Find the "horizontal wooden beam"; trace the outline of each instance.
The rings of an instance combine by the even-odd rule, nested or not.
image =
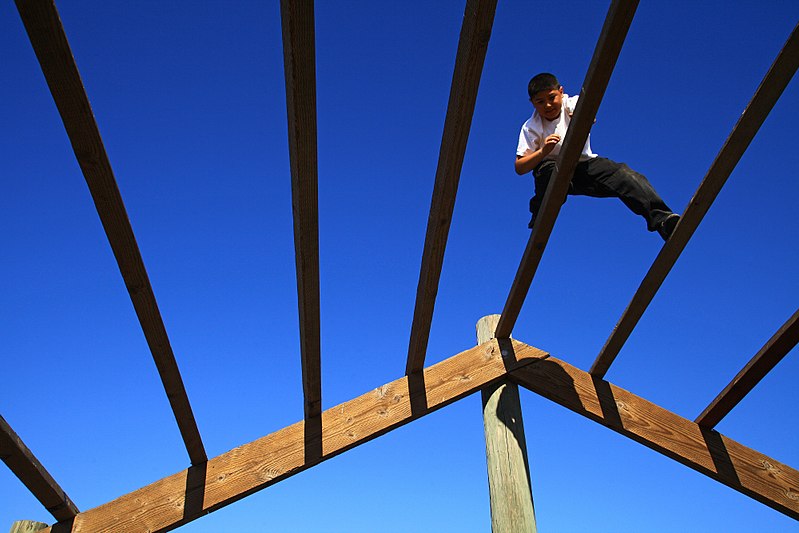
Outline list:
[[[550,358],[512,371],[509,377],[520,385],[718,481],[795,519],[799,519],[799,472],[714,431],[700,426],[629,392],[555,358]]]
[[[321,361],[318,217],[318,176],[317,139],[314,6],[313,0],[281,0],[281,11],[288,124],[288,137],[292,190],[292,203],[299,318],[301,363],[304,399],[304,412],[306,419],[317,417],[321,414]]]
[[[721,149],[684,212],[672,235],[664,245],[597,357],[590,370],[594,376],[603,377],[649,305],[728,178],[799,66],[799,33],[796,26]]]
[[[203,463],[207,457],[153,291],[120,194],[100,133],[56,8],[53,0],[16,0],[17,7],[63,122],[78,162],[87,183],[150,349],[192,463]]]
[[[701,426],[711,428],[717,424],[782,360],[799,342],[799,311],[798,309],[769,340],[713,401],[699,416],[695,422]]]
[[[10,426],[2,416],[0,416],[0,457],[9,468],[52,515],[56,520],[63,521],[68,520],[75,516],[79,511],[77,507]]]
[[[492,340],[427,368],[414,379],[406,376],[323,412],[321,428],[322,456],[306,455],[307,435],[302,421],[188,469],[76,516],[71,527],[72,533],[101,531],[150,532],[169,530],[213,511],[416,419],[474,392],[504,376],[507,372],[546,357],[546,352],[510,340],[498,341]]]
[[[564,200],[568,192],[568,188],[583,148],[586,142],[637,7],[639,0],[614,0],[610,7],[590,64],[573,117],[570,123],[556,162],[556,167],[546,192],[540,209],[536,216],[533,228],[503,310],[496,332],[497,338],[509,338],[527,295]]]
[[[419,277],[406,366],[407,375],[423,369],[443,262],[459,182],[485,58],[493,24],[497,0],[467,0],[459,41],[435,179]]]

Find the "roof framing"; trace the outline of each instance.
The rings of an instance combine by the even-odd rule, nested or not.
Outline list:
[[[799,24],[791,34],[722,147],[681,217],[680,221],[669,239],[662,248],[593,364],[590,371],[594,376],[603,377],[635,327],[725,183],[799,66]]]
[[[460,36],[440,149],[419,277],[406,366],[407,375],[423,369],[446,246],[462,167],[466,149],[480,81],[496,9],[497,0],[467,0]]]
[[[73,533],[103,531],[168,531],[236,501],[252,493],[278,482],[462,398],[503,377],[508,370],[527,365],[547,356],[546,352],[516,342],[492,340],[451,357],[424,370],[421,379],[411,379],[405,376],[322,413],[322,455],[309,458],[306,452],[306,423],[302,421],[211,459],[207,463],[185,470],[76,516],[70,527]]]
[[[68,520],[75,516],[79,511],[77,507],[29,449],[2,416],[0,416],[0,457],[9,468],[52,515],[55,519],[61,521]]]
[[[565,137],[556,162],[556,169],[550,181],[503,310],[496,332],[497,338],[509,338],[523,305],[559,213],[568,192],[568,187],[598,110],[638,5],[638,0],[614,0],[611,4],[587,72],[576,108]]]
[[[281,6],[289,148],[292,190],[292,206],[294,225],[295,259],[297,283],[304,412],[306,420],[316,418],[321,414],[321,365],[318,212],[318,178],[315,55],[314,6],[312,0],[281,0]]]
[[[696,423],[704,427],[712,428],[722,420],[799,342],[799,309],[780,328],[725,388],[697,418]]]
[[[553,357],[550,357],[535,364],[511,371],[510,377],[519,384],[565,407],[607,427],[771,507],[799,521],[799,471],[734,441],[715,431],[703,427],[631,393]]]
[[[16,0],[17,7],[64,125],[110,244],[153,357],[192,464],[203,463],[207,458],[191,407],[141,255],[88,99],[54,2],[45,0]]]
[[[635,12],[638,0],[613,0],[590,64],[575,114],[503,312],[494,339],[427,368],[423,368],[443,258],[481,74],[493,22],[496,0],[467,0],[427,228],[405,376],[368,393],[323,412],[321,406],[315,51],[313,0],[281,0],[303,382],[304,420],[208,461],[150,283],[83,85],[52,0],[15,1],[83,172],[165,388],[193,466],[82,514],[1,416],[0,421],[0,457],[59,522],[52,531],[141,530],[166,532],[379,436],[505,378],[608,427],[793,518],[799,520],[799,472],[711,430],[799,341],[799,309],[776,333],[694,423],[601,379],[604,375],[759,128],[799,66],[799,25],[795,28],[700,185],[670,240],[665,244],[589,373],[585,372],[532,347],[509,338],[553,228],[572,175]]]
[[[309,461],[305,452],[305,422],[299,422],[211,459],[205,464],[182,471],[76,516],[70,526],[73,533],[96,531],[168,531],[236,501],[462,398],[507,376],[520,385],[764,503],[793,518],[799,518],[799,472],[711,430],[705,429],[648,401],[565,363],[536,348],[514,340],[492,340],[424,369],[422,381],[406,376],[323,412],[323,455]]]

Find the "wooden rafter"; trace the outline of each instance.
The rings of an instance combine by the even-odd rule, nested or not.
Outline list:
[[[120,531],[168,531],[227,505],[464,397],[507,376],[520,385],[729,486],[793,518],[799,519],[799,472],[711,430],[694,423],[521,342],[494,339],[425,369],[419,381],[406,376],[322,413],[323,454],[309,462],[306,452],[305,421],[300,422],[171,476],[76,516],[70,527],[73,533],[107,530]]]
[[[0,457],[9,468],[52,515],[56,520],[63,521],[68,520],[75,516],[79,511],[77,507],[14,431],[2,416],[0,416]]]
[[[305,422],[301,421],[255,441],[211,459],[205,464],[182,471],[100,506],[76,515],[71,533],[103,531],[166,531],[191,521],[368,441],[468,395],[506,375],[507,371],[527,365],[547,356],[545,352],[514,341],[500,341],[492,340],[424,369],[421,380],[413,380],[406,376],[323,412],[322,417],[322,432],[323,454],[309,461],[306,452]]]
[[[281,7],[290,163],[291,172],[296,274],[297,282],[304,411],[306,419],[317,418],[321,412],[321,372],[318,214],[318,191],[315,52],[314,11],[313,0],[281,0]]]
[[[701,426],[711,428],[717,424],[782,360],[799,342],[799,309],[782,326],[699,416],[695,422]]]
[[[439,156],[425,240],[410,338],[406,368],[407,375],[423,369],[429,337],[435,303],[460,175],[464,158],[484,62],[493,24],[497,0],[467,0],[459,41]]]
[[[207,459],[201,438],[148,276],[129,221],[101,136],[56,8],[53,0],[16,0],[17,7],[61,117],[122,275],[169,400],[192,464],[202,463]]]
[[[799,66],[799,25],[793,31],[724,144],[685,210],[676,228],[659,253],[590,369],[591,374],[603,378],[667,276],[728,178]]]
[[[580,96],[556,162],[556,167],[545,195],[501,316],[496,332],[497,338],[508,338],[512,331],[530,287],[568,190],[569,184],[588,136],[638,4],[638,0],[614,0],[610,7],[587,72]]]
[[[799,473],[794,469],[711,430],[700,426],[629,392],[555,358],[551,357],[534,364],[512,371],[509,376],[520,385],[642,444],[773,508],[795,519],[799,519]]]
[[[710,429],[799,341],[798,310],[694,423],[601,379],[762,123],[799,65],[799,40],[796,28],[725,144],[686,211],[671,240],[667,242],[591,370],[586,373],[535,348],[509,339],[560,209],[561,204],[637,6],[637,0],[613,0],[602,31],[563,150],[497,328],[495,339],[425,369],[424,361],[447,238],[481,72],[497,0],[467,0],[425,242],[406,369],[408,375],[322,413],[321,408],[315,61],[313,1],[281,0],[303,380],[305,420],[208,460],[144,265],[72,54],[52,0],[15,0],[61,116],[123,276],[194,466],[82,514],[1,416],[0,421],[0,457],[57,519],[69,523],[69,531],[166,531],[193,520],[401,426],[507,377],[523,386],[725,484],[793,518],[799,520],[799,473]],[[309,435],[318,439],[319,454],[308,454]]]

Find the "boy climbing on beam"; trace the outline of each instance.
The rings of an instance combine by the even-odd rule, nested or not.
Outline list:
[[[531,220],[528,227],[532,228],[551,177],[555,169],[557,157],[579,97],[564,94],[563,88],[553,74],[543,73],[533,76],[528,85],[528,92],[535,111],[524,124],[520,133],[514,170],[520,175],[533,171],[536,192],[530,202]],[[584,195],[594,197],[617,197],[634,213],[645,218],[649,231],[656,231],[665,241],[670,237],[680,217],[668,207],[645,177],[623,164],[598,156],[591,151],[589,136],[584,146],[569,187],[568,195]]]

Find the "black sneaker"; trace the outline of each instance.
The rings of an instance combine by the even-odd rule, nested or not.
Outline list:
[[[658,234],[666,241],[669,239],[673,232],[680,219],[680,215],[673,213],[671,213],[658,225],[657,230]]]

